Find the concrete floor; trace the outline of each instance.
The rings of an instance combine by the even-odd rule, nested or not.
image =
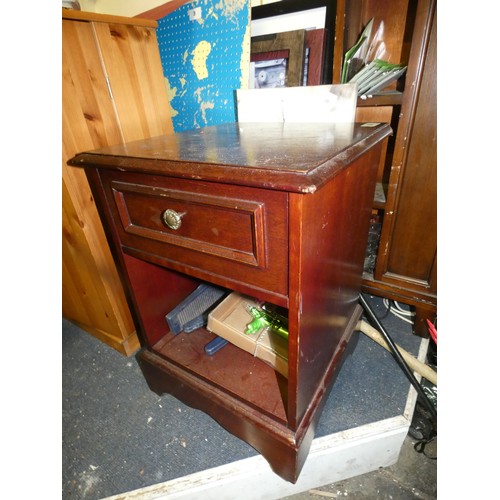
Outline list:
[[[333,498],[351,500],[407,500],[414,499],[431,500],[437,498],[437,460],[433,460],[422,453],[417,453],[414,449],[415,440],[408,434],[403,444],[398,462],[392,466],[351,478],[295,495],[284,497],[284,500],[320,500],[324,498]],[[425,453],[431,457],[437,457],[437,438],[426,446]]]

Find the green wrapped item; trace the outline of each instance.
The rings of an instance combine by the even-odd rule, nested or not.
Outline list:
[[[254,318],[247,326],[245,333],[249,335],[255,334],[260,331],[267,328],[272,332],[287,340],[288,340],[288,323],[286,318],[278,313],[258,308],[254,306],[251,306],[247,308],[249,312]]]

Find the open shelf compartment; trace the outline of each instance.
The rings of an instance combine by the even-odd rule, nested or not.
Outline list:
[[[127,261],[128,277],[138,305],[139,319],[144,326],[143,330],[147,336],[143,343],[148,350],[208,384],[227,393],[242,403],[263,412],[270,418],[283,425],[287,425],[288,380],[263,361],[236,346],[229,344],[212,356],[205,354],[205,346],[217,336],[203,327],[188,333],[182,332],[178,334],[171,333],[165,316],[192,293],[203,282],[199,280],[128,255],[124,255]]]

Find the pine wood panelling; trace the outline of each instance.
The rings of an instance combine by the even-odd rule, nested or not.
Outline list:
[[[141,16],[131,17],[97,13],[86,11],[81,11],[69,9],[62,9],[62,15],[63,19],[86,21],[104,22],[118,24],[116,23],[131,25],[148,26],[154,28],[158,27],[155,19],[159,19],[140,15]]]
[[[162,75],[162,68],[158,45],[154,28],[119,24],[93,23],[101,51],[104,67],[110,83],[122,133],[126,142],[165,134],[173,131],[171,120],[166,119],[169,115],[169,104],[166,95],[166,87],[164,79],[155,77]]]
[[[131,140],[173,132],[155,30],[156,23],[149,21],[141,22],[135,18],[127,25],[127,19],[86,13],[81,20],[71,11],[63,11],[62,84],[63,109],[62,116],[62,191],[63,197],[62,220],[63,233],[62,248],[62,293],[63,315],[123,354],[130,355],[136,351],[139,344],[119,277],[83,170],[67,166],[66,162],[79,152]]]

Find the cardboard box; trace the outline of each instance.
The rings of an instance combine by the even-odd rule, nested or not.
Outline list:
[[[283,338],[267,330],[260,331],[253,335],[245,333],[247,326],[253,319],[252,315],[247,311],[247,307],[252,306],[259,307],[259,303],[252,298],[233,292],[210,313],[208,319],[207,329],[265,362],[287,378],[288,374],[288,342]]]

